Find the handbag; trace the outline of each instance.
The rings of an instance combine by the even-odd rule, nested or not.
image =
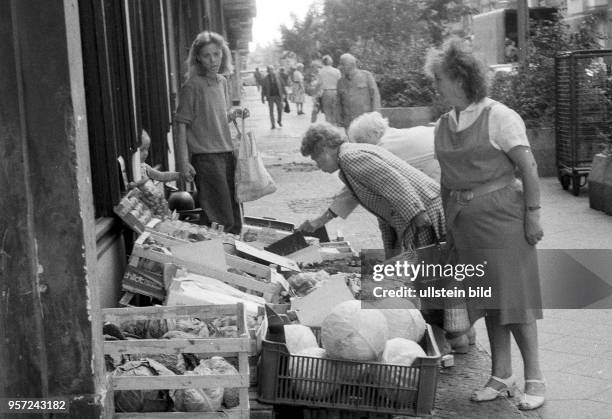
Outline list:
[[[291,110],[290,107],[289,103],[286,97],[285,96],[284,103],[284,112],[286,113],[290,113]]]
[[[254,135],[250,132],[243,136],[238,149],[235,174],[236,196],[238,202],[242,203],[256,200],[264,196],[275,192],[277,188],[275,183],[265,167],[262,158],[257,150]],[[242,118],[242,131],[244,134],[244,118]]]

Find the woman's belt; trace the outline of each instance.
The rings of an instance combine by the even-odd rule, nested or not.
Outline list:
[[[459,201],[468,202],[475,198],[504,188],[515,182],[518,179],[513,175],[507,175],[478,186],[472,189],[465,189],[451,190],[450,197]]]

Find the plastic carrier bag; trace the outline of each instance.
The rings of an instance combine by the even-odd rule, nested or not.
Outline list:
[[[265,167],[262,158],[257,149],[253,134],[250,132],[243,136],[238,152],[235,177],[237,201],[241,203],[256,200],[264,196],[275,192],[277,188],[275,183]],[[244,118],[243,120],[243,134],[244,132]]]

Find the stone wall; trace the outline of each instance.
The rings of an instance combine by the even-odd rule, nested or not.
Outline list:
[[[430,107],[398,107],[394,108],[381,108],[380,113],[389,120],[389,126],[393,128],[408,128],[421,125],[427,125],[432,120],[432,113]]]

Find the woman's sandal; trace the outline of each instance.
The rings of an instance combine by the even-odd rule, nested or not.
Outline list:
[[[521,400],[518,405],[519,410],[532,410],[536,409],[540,407],[544,404],[545,400],[544,395],[535,395],[527,393],[527,383],[533,383],[542,384],[545,391],[545,386],[546,382],[543,380],[525,380],[525,391]]]
[[[512,375],[506,379],[498,378],[500,377],[491,376],[491,379],[497,381],[505,386],[498,390],[490,386],[486,386],[482,389],[474,391],[470,399],[473,401],[478,402],[489,401],[494,400],[501,396],[515,397],[514,396],[516,389],[516,378]]]

